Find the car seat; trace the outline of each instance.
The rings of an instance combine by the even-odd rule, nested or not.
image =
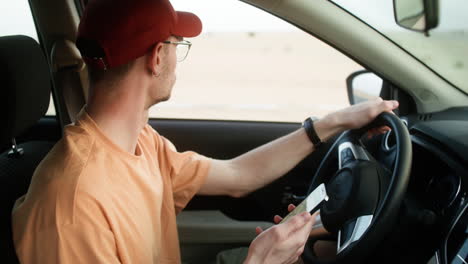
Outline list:
[[[0,38],[0,123],[0,146],[8,146],[0,156],[0,263],[18,263],[13,244],[11,225],[11,212],[15,201],[22,195],[26,193],[34,171],[36,167],[53,146],[54,142],[42,141],[30,141],[17,144],[16,139],[35,124],[47,111],[50,99],[51,81],[49,66],[39,44],[32,38],[25,36],[6,36]]]

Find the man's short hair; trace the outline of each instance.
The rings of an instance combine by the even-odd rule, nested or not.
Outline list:
[[[106,70],[94,67],[88,67],[88,72],[90,85],[97,84],[95,83],[101,82],[114,83],[120,81],[131,69],[134,65],[135,64],[135,60],[133,60],[128,63],[109,69]]]

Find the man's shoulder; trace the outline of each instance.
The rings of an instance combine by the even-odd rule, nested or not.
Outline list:
[[[160,149],[164,144],[167,139],[166,139],[157,132],[151,125],[147,124],[146,124],[141,131],[138,140],[141,145],[151,149],[151,151],[154,151]]]
[[[19,199],[15,205],[15,209],[22,207],[22,211],[27,211],[34,208],[41,210],[55,210],[59,207],[64,210],[72,210],[74,203],[74,196],[78,185],[78,181],[85,168],[94,145],[94,139],[82,129],[75,127],[67,127],[61,140],[59,140],[38,166],[34,172],[28,192],[25,196]]]
[[[140,139],[153,141],[160,137],[159,133],[150,125],[148,124],[146,124],[143,128],[140,133]]]
[[[153,146],[157,149],[166,148],[166,147],[172,150],[176,151],[176,149],[172,142],[163,136],[158,133],[153,127],[148,124],[146,124],[142,130],[141,134],[140,135],[140,140],[145,141],[144,143],[148,143],[149,140]]]
[[[64,134],[61,140],[57,142],[50,152],[49,152],[36,169],[34,177],[40,177],[40,175],[47,174],[48,178],[52,179],[51,176],[55,176],[55,174],[59,174],[63,177],[70,177],[79,175],[87,162],[94,146],[95,142],[95,138],[80,127],[74,126],[69,126],[65,128]]]

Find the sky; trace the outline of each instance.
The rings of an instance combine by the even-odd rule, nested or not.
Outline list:
[[[201,18],[204,23],[204,27],[203,32],[260,31],[293,31],[297,29],[289,24],[277,18],[258,9],[236,0],[170,0],[176,10],[195,12]],[[0,17],[2,21],[0,24],[0,35],[18,34],[18,33],[31,36],[36,35],[31,16],[29,6],[27,0],[0,0]]]
[[[281,20],[256,8],[237,0],[170,0],[176,10],[185,10],[193,12],[200,16],[205,23],[207,32],[214,31],[287,31],[296,30],[296,28]],[[398,30],[393,17],[393,0],[334,0],[334,2],[372,23],[376,22],[379,23],[381,29],[387,29]],[[439,0],[440,22],[438,30],[468,30],[468,0]]]
[[[295,27],[265,12],[240,1],[234,0],[170,0],[176,10],[189,11],[198,15],[204,23],[204,32],[235,31],[290,31],[297,30]]]
[[[200,16],[204,24],[204,28],[203,32],[212,32],[253,31],[257,32],[270,31],[293,31],[298,29],[281,20],[256,8],[237,0],[171,0],[175,9],[189,11],[193,12]],[[0,17],[2,21],[0,24],[0,35],[21,34],[32,36],[36,35],[27,0],[0,0]],[[373,21],[379,21],[381,30],[386,28],[393,29],[398,29],[394,22],[393,13],[388,11],[392,9],[392,0],[336,0],[334,1],[353,12],[365,13],[366,20]],[[440,12],[442,19],[438,30],[466,30],[468,33],[468,15],[465,14],[468,9],[468,0],[444,0],[440,2]]]

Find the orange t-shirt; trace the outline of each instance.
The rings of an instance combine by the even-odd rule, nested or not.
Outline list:
[[[190,152],[178,153],[170,142],[155,131],[147,124],[139,135],[135,154],[128,153],[117,146],[104,135],[86,112],[82,111],[76,124],[67,126],[63,137],[39,165],[35,172],[27,194],[17,201],[13,210],[13,234],[16,251],[21,263],[180,263],[180,254],[178,236],[176,225],[176,214],[181,211],[200,188],[207,176],[210,162],[209,158]]]

